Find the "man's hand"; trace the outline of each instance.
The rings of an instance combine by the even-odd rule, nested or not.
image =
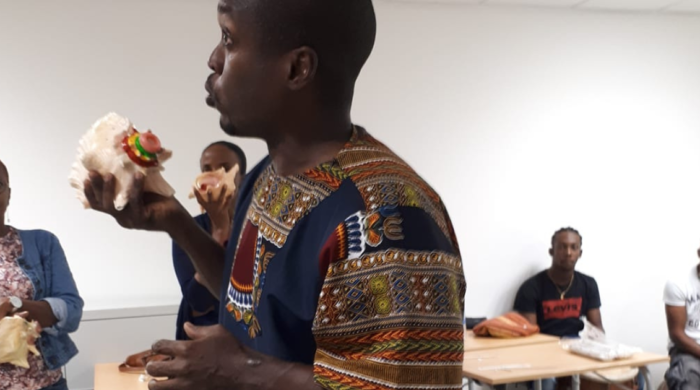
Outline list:
[[[136,173],[131,191],[129,195],[129,203],[123,210],[118,211],[114,208],[115,188],[115,179],[113,175],[107,175],[103,177],[93,170],[89,174],[89,179],[84,182],[85,195],[91,207],[95,210],[103,212],[114,217],[121,226],[130,229],[164,231],[176,227],[175,219],[184,215],[188,215],[186,211],[174,197],[166,197],[152,193],[144,192],[144,174]]]
[[[285,388],[279,380],[296,366],[291,363],[283,362],[263,355],[249,349],[243,345],[230,333],[220,325],[205,327],[196,327],[187,322],[184,329],[192,341],[158,341],[152,346],[153,353],[173,356],[173,360],[149,363],[146,368],[148,375],[158,378],[169,378],[164,380],[152,380],[149,384],[149,390],[177,390],[196,389],[219,390],[267,390]]]

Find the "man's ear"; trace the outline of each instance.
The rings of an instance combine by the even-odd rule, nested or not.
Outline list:
[[[554,256],[554,252],[553,248],[550,248],[548,251],[549,255],[552,257]]]
[[[307,46],[303,46],[290,52],[287,57],[287,79],[288,85],[291,90],[301,90],[313,81],[317,72],[318,66],[318,56],[314,49]]]

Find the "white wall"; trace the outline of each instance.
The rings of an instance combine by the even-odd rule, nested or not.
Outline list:
[[[186,198],[191,183],[199,169],[199,153],[208,143],[226,137],[219,129],[217,115],[204,104],[204,80],[208,76],[207,59],[220,34],[216,22],[216,1],[107,1],[65,0],[60,2],[0,0],[0,156],[10,169],[13,194],[10,211],[12,224],[23,228],[40,227],[55,232],[61,240],[89,309],[117,307],[124,305],[151,305],[177,303],[179,290],[171,264],[170,243],[165,235],[136,233],[123,230],[107,217],[91,211],[83,211],[67,181],[79,139],[97,118],[112,110],[130,117],[138,128],[150,128],[160,136],[165,146],[174,150],[174,159],[166,164],[166,177],[177,191],[179,198],[195,212],[196,203]],[[240,141],[254,162],[263,156],[263,144],[255,141]]]
[[[661,291],[667,274],[693,266],[700,237],[696,216],[700,210],[700,109],[700,21],[697,17],[617,14],[377,2],[379,36],[376,50],[360,80],[353,117],[408,160],[441,193],[451,213],[461,244],[469,286],[466,301],[467,316],[492,315],[508,310],[519,282],[548,265],[548,240],[554,230],[568,224],[580,229],[584,237],[584,255],[579,268],[597,278],[602,292],[604,322],[611,337],[663,353],[666,339]],[[196,206],[183,198],[197,170],[198,153],[208,142],[225,137],[217,127],[217,115],[203,104],[206,58],[218,39],[214,1],[109,1],[65,0],[60,2],[0,0],[0,158],[10,166],[13,188],[12,223],[20,227],[43,227],[60,235],[89,308],[176,303],[179,292],[170,266],[169,243],[166,236],[123,231],[106,217],[82,210],[66,181],[78,139],[97,117],[112,109],[131,117],[137,126],[152,128],[176,154],[165,174],[194,213]],[[240,141],[254,162],[265,153],[260,141]]]

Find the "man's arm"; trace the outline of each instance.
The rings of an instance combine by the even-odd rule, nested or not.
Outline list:
[[[677,306],[665,305],[666,309],[667,325],[670,338],[675,345],[682,350],[700,359],[700,345],[693,339],[688,336],[685,332],[685,327],[687,319],[686,306]]]
[[[538,293],[534,285],[530,281],[526,281],[519,289],[516,296],[513,308],[516,311],[528,320],[531,324],[536,325],[538,324],[537,317],[537,300]]]
[[[599,329],[604,332],[604,330],[602,322],[601,313],[599,308],[594,308],[596,309],[591,309],[586,313],[586,317],[589,322],[593,325]]]
[[[172,238],[189,257],[199,276],[213,296],[218,297],[221,291],[221,284],[224,272],[225,263],[224,258],[225,250],[214,238],[201,228],[189,214],[185,213],[180,213],[177,218],[178,220],[168,232]]]
[[[130,191],[128,204],[123,210],[116,210],[114,206],[115,190],[115,179],[113,175],[107,175],[103,178],[98,172],[91,171],[88,178],[84,183],[85,195],[92,209],[111,215],[123,227],[130,229],[167,232],[171,237],[189,256],[198,273],[214,296],[219,296],[224,266],[224,249],[208,233],[201,229],[183,206],[173,197],[165,197],[157,194],[145,192],[144,187],[145,176],[139,172],[134,175],[133,186]]]

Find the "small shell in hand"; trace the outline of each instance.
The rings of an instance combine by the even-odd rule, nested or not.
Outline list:
[[[211,191],[212,199],[219,199],[224,185],[226,185],[226,192],[223,196],[229,196],[236,191],[235,179],[239,171],[239,166],[237,164],[227,172],[223,167],[215,171],[205,172],[201,173],[195,180],[192,190],[189,195],[189,199],[195,197],[194,191],[198,191],[201,195],[206,195],[208,191]]]

